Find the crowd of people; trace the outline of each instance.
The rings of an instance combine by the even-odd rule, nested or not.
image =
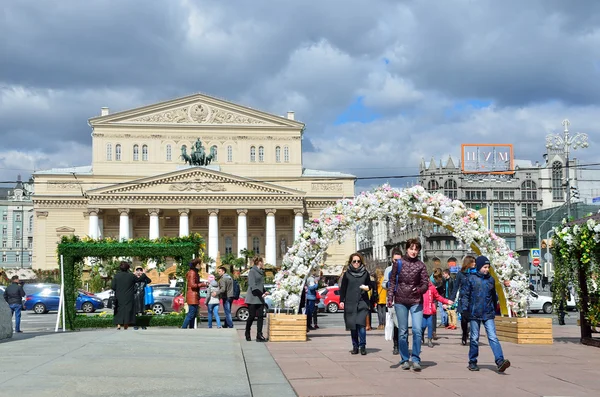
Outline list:
[[[340,301],[344,303],[344,318],[346,329],[350,332],[352,347],[350,354],[367,355],[367,332],[370,328],[371,311],[378,313],[379,329],[384,328],[389,320],[388,314],[395,320],[392,336],[394,355],[400,355],[399,367],[404,370],[421,371],[421,348],[424,343],[432,349],[437,338],[436,329],[437,323],[449,330],[456,330],[459,318],[462,332],[461,344],[469,347],[467,368],[471,371],[478,371],[479,340],[481,325],[485,328],[488,341],[493,353],[498,372],[504,372],[510,365],[510,361],[504,358],[502,349],[496,334],[494,319],[498,300],[495,288],[495,279],[489,274],[490,262],[486,256],[466,256],[458,273],[454,279],[449,270],[436,268],[430,276],[425,265],[419,258],[421,243],[416,239],[411,239],[406,243],[404,255],[399,248],[392,249],[390,265],[384,270],[377,269],[372,277],[367,270],[363,256],[359,252],[350,255],[344,272],[340,278]],[[409,316],[411,321],[412,343],[409,343]],[[305,311],[309,322],[312,308]],[[307,284],[307,296],[312,284]]]

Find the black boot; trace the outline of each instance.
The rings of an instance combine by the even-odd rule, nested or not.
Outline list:
[[[398,343],[396,340],[393,347],[393,355],[398,355],[399,353],[398,347]]]
[[[267,342],[267,339],[261,334],[263,333],[258,333],[256,337],[256,341],[259,342]]]
[[[467,344],[467,335],[463,333],[462,337],[462,341],[461,341],[463,346],[466,346]]]
[[[245,335],[246,341],[251,341],[250,332],[248,331],[246,331]]]
[[[365,346],[361,346],[360,349],[360,353],[361,355],[365,355],[367,354],[366,349],[366,347]]]
[[[359,353],[359,348],[357,347],[353,347],[353,349],[349,352],[354,355],[355,355]]]

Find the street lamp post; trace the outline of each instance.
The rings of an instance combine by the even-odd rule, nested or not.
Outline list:
[[[568,129],[570,124],[569,119],[564,119],[562,123],[564,127],[563,134],[548,134],[546,137],[546,149],[563,150],[566,158],[566,183],[565,181],[566,192],[567,219],[570,219],[570,205],[571,197],[570,186],[569,161],[570,147],[574,150],[580,147],[585,148],[589,147],[588,140],[588,135],[584,133],[576,133],[571,136]]]

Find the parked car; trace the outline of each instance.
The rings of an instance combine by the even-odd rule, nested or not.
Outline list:
[[[52,288],[46,288],[41,291],[26,296],[25,301],[25,310],[33,310],[34,313],[38,314],[42,314],[58,310],[59,306],[60,289]],[[85,312],[86,313],[92,313],[97,310],[104,308],[104,305],[101,299],[92,294],[90,294],[85,291],[80,290],[76,299],[76,310]]]
[[[96,296],[102,300],[105,307],[109,306],[108,305],[108,299],[112,296],[114,295],[114,291],[110,289],[107,289],[107,290],[97,293]]]
[[[180,288],[174,287],[157,286],[153,286],[153,291],[154,303],[151,307],[152,311],[157,315],[173,311],[173,304],[174,300],[181,292]]]
[[[233,317],[241,321],[246,321],[249,316],[248,306],[245,302],[244,298],[241,297],[233,301],[231,311]],[[205,304],[208,293],[206,288],[200,288],[200,298],[199,309],[201,317],[207,317],[208,313],[208,306]],[[179,294],[173,301],[173,311],[180,312],[184,305],[185,301],[183,294]],[[219,314],[223,319],[224,311],[222,302],[221,300],[219,308]]]
[[[317,291],[319,292],[320,297],[319,301],[317,303],[317,311],[320,312],[326,312],[325,297],[327,290],[327,288],[323,288]]]
[[[553,305],[551,296],[540,295],[532,290],[530,293],[530,297],[528,300],[528,309],[533,313],[539,313],[540,310],[547,314],[551,314],[553,311]],[[566,310],[574,311],[577,307],[577,304],[574,295],[570,293],[569,296],[569,300],[567,301],[567,305]]]
[[[340,292],[338,286],[333,286],[331,287],[327,287],[321,294],[327,312],[331,313],[335,313],[339,311],[344,309],[344,305],[343,302],[340,302]]]

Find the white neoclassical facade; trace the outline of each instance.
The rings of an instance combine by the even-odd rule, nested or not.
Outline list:
[[[92,164],[87,166],[39,171],[34,174],[35,194],[33,198],[35,213],[33,268],[48,269],[57,267],[56,243],[64,235],[72,235],[126,239],[140,237],[183,236],[196,231],[205,237],[209,256],[214,259],[229,253],[240,256],[240,251],[246,248],[264,257],[267,263],[278,265],[306,219],[317,216],[322,209],[334,204],[336,200],[354,195],[354,175],[303,168],[302,160],[302,137],[304,124],[294,120],[294,112],[288,112],[287,117],[277,116],[204,95],[194,95],[113,114],[103,107],[101,115],[88,120],[92,130]],[[354,236],[349,236],[344,244],[330,247],[325,258],[325,271],[339,267],[355,246]],[[183,161],[182,153],[189,155],[201,143],[206,154],[213,153],[211,164],[203,166],[190,166]]]

